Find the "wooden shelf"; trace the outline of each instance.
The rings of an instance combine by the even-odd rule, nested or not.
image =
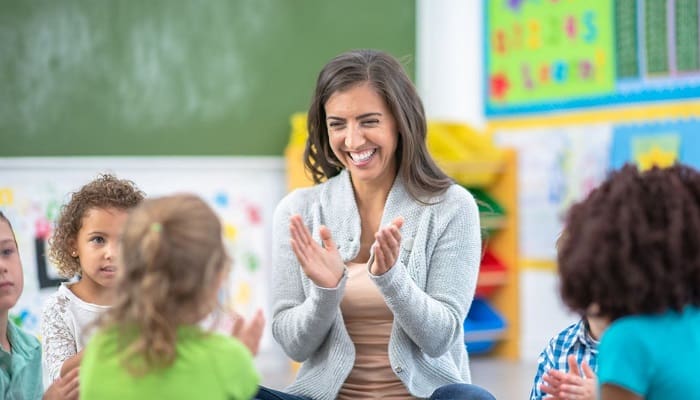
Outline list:
[[[499,357],[515,360],[520,358],[520,339],[519,284],[520,278],[518,256],[517,201],[517,159],[515,150],[507,149],[505,153],[504,169],[497,180],[487,189],[488,193],[508,211],[505,216],[505,225],[490,240],[489,247],[494,253],[507,267],[505,284],[489,297],[491,304],[504,316],[507,326],[502,338],[496,345],[492,354]]]

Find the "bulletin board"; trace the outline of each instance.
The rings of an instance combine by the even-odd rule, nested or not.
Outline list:
[[[15,230],[25,275],[24,292],[16,306],[10,312],[11,317],[27,331],[38,334],[42,305],[48,296],[55,292],[60,280],[45,255],[47,241],[60,208],[69,198],[70,194],[102,172],[111,172],[122,178],[131,180],[150,197],[181,192],[195,193],[207,201],[223,220],[225,245],[235,261],[229,283],[229,303],[243,314],[248,314],[257,308],[268,309],[267,276],[270,264],[271,236],[270,230],[274,208],[285,192],[285,175],[283,159],[270,157],[213,157],[87,158],[0,158],[0,209],[8,216]]]
[[[496,130],[494,140],[498,145],[515,149],[518,155],[517,179],[518,195],[518,241],[521,260],[531,264],[552,263],[556,258],[555,243],[562,230],[563,217],[571,204],[583,198],[605,178],[610,164],[609,158],[613,127],[609,124],[591,124],[582,126],[554,126],[533,128]]]
[[[677,161],[700,169],[700,120],[692,118],[677,120],[654,120],[614,125],[611,149],[610,168],[615,169],[621,167],[625,162],[634,161],[641,169],[647,169],[654,165],[669,165]]]
[[[678,160],[700,170],[700,121],[700,102],[669,104],[593,112],[490,121],[490,130],[497,145],[515,149],[517,153],[517,204],[518,268],[520,272],[520,295],[517,299],[521,321],[520,341],[521,357],[525,360],[536,360],[547,339],[578,319],[561,301],[556,270],[556,243],[563,229],[565,217],[571,205],[583,199],[606,178],[609,171],[631,161],[643,169],[656,165],[667,166]]]
[[[484,43],[485,79],[485,113],[491,117],[622,103],[628,103],[700,97],[700,54],[698,1],[691,0],[566,0],[485,0],[485,39]]]
[[[668,166],[677,161],[700,169],[700,118],[700,103],[692,103],[596,113],[563,115],[556,118],[533,118],[490,123],[490,129],[498,146],[514,148],[518,154],[518,220],[520,255],[525,267],[553,269],[556,256],[555,243],[561,231],[565,213],[573,203],[581,200],[605,179],[609,171],[620,167],[625,163],[633,163],[643,170],[654,166]]]

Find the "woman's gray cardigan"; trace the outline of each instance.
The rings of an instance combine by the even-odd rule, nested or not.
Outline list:
[[[432,205],[419,204],[409,194],[398,177],[388,196],[380,226],[385,226],[400,215],[405,221],[401,230],[402,238],[399,260],[386,274],[370,277],[379,289],[394,317],[389,346],[389,357],[392,368],[413,396],[427,398],[437,388],[447,384],[471,381],[468,358],[464,343],[463,323],[474,295],[481,254],[481,243],[478,210],[472,195],[459,185],[453,185]],[[339,175],[322,184],[293,191],[281,201],[275,210],[273,232],[272,305],[273,309],[272,332],[275,339],[292,359],[303,363],[294,382],[284,391],[318,400],[334,398],[354,365],[355,348],[346,330],[339,305],[343,296],[347,277],[347,272],[336,288],[322,288],[315,285],[303,272],[290,245],[289,223],[291,214],[299,214],[319,244],[319,226],[326,225],[330,230],[344,262],[354,259],[359,252],[360,238],[360,219],[349,175],[344,169]]]

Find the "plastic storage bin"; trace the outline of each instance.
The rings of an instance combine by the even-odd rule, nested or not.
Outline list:
[[[469,354],[480,354],[485,353],[491,350],[495,344],[497,340],[501,338],[505,329],[505,322],[501,315],[497,312],[483,299],[474,299],[466,320],[464,321],[465,343]]]
[[[478,278],[475,296],[479,298],[489,297],[496,289],[506,284],[507,280],[507,268],[498,257],[495,256],[491,250],[486,249],[480,265],[480,270]]]

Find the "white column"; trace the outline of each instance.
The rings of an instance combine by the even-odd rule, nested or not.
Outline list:
[[[483,39],[483,13],[482,0],[416,0],[417,39],[416,44],[416,83],[423,100],[428,118],[432,120],[447,120],[467,123],[478,129],[484,128],[485,120],[483,113],[482,57]]]

